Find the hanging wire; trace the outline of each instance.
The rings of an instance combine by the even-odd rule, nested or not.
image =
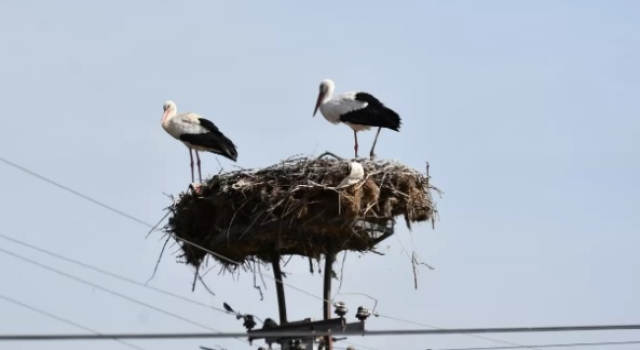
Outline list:
[[[505,344],[513,346],[517,346],[521,348],[534,349],[540,349],[534,346],[529,346],[507,341],[485,336],[478,335],[472,334],[468,334],[467,336],[479,339],[486,340],[498,343]],[[376,316],[404,323],[416,325],[432,329],[445,329],[443,328],[434,326],[426,324],[399,318],[377,314]]]
[[[91,265],[62,255],[36,246],[6,235],[0,233],[0,238],[7,240],[12,242],[51,256],[61,260],[69,262],[77,265],[103,274],[117,279],[161,293],[193,304],[213,309],[213,310],[232,316],[229,312],[221,308],[216,307],[185,297],[146,284],[100,268]]]
[[[546,344],[529,345],[539,348],[571,347],[584,347],[607,346],[614,346],[625,345],[640,344],[640,341],[632,340],[634,341],[609,341],[573,343]],[[506,346],[504,347],[494,347],[452,348],[426,349],[429,350],[493,350],[516,349],[522,349],[522,346]]]
[[[58,321],[90,332],[97,335],[102,335],[101,333],[90,328],[61,317],[49,312],[43,310],[1,294],[0,295],[0,299],[5,301],[22,307],[30,310]],[[115,341],[120,343],[124,346],[138,350],[146,350],[143,348],[135,345],[124,341],[119,339],[112,339]]]
[[[0,247],[0,252],[8,255],[20,260],[24,261],[68,278],[83,284],[85,284],[131,302],[152,309],[156,311],[183,321],[199,327],[222,334],[222,332],[218,330],[199,323],[173,313],[136,299],[102,286],[85,280],[76,276],[72,275],[36,261],[4,249]]]

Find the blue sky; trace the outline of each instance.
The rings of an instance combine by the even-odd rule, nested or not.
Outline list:
[[[346,156],[352,155],[352,131],[311,116],[320,80],[333,78],[337,91],[362,90],[372,93],[403,116],[402,132],[383,131],[377,146],[378,157],[395,159],[421,170],[429,160],[434,183],[446,192],[438,202],[441,218],[433,231],[429,225],[416,226],[411,234],[400,224],[398,234],[380,247],[386,257],[348,255],[342,292],[374,295],[380,314],[441,327],[475,327],[631,323],[640,321],[638,243],[640,220],[636,215],[640,169],[639,111],[640,71],[639,3],[635,1],[403,1],[243,2],[146,0],[98,2],[62,0],[53,2],[24,0],[3,3],[0,38],[3,48],[0,82],[4,113],[0,155],[150,223],[157,221],[170,201],[164,193],[177,194],[191,182],[187,149],[164,132],[159,124],[164,100],[175,100],[180,111],[195,111],[214,121],[238,146],[238,166],[264,167],[296,153],[317,154],[327,150]],[[151,274],[162,245],[157,235],[145,240],[146,228],[0,163],[1,233],[144,283]],[[60,276],[0,252],[1,294],[102,332],[200,332],[204,329]],[[191,293],[191,269],[176,262],[175,245],[164,259],[151,285],[217,307],[225,301],[246,312],[277,318],[274,287],[269,279],[264,302],[252,287],[252,275],[230,276],[211,273],[205,277],[216,297],[199,287]],[[2,240],[1,247],[202,324],[224,331],[243,331],[241,323],[226,315],[118,281]],[[1,333],[77,333],[81,330],[0,300]],[[467,336],[351,338],[352,342],[378,349],[413,349],[501,345]],[[489,335],[494,338],[521,343],[640,339],[638,332]],[[233,340],[134,341],[142,349],[190,349],[218,344],[232,350],[258,348]],[[1,343],[1,349],[125,349],[115,342]],[[320,296],[322,277],[309,274],[306,261],[293,259],[284,269],[292,274],[287,282]],[[321,301],[288,288],[289,318],[321,317]],[[416,251],[435,271],[422,270],[418,290],[414,290],[410,264],[401,247]],[[371,318],[368,329],[417,327],[389,319]],[[202,154],[204,174],[220,171],[214,155]],[[351,311],[372,301],[358,295],[344,295]],[[367,150],[375,133],[361,133],[360,141]],[[226,170],[234,167],[228,160],[219,159]]]

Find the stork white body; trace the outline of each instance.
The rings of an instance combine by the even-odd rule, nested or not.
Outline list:
[[[328,98],[325,102],[320,105],[319,109],[326,120],[334,124],[338,124],[341,123],[340,116],[352,111],[360,110],[368,106],[368,102],[359,101],[355,99],[356,92],[347,92],[332,98],[331,97],[333,90],[332,88],[327,94]],[[343,122],[355,131],[365,131],[370,130],[371,126],[356,124],[349,122]]]
[[[396,112],[385,106],[376,98],[369,93],[353,91],[344,93],[332,98],[335,87],[333,81],[329,79],[324,79],[320,85],[320,89],[313,115],[315,115],[319,109],[327,121],[334,124],[343,123],[347,125],[353,130],[355,143],[354,147],[356,159],[358,156],[358,149],[357,132],[370,130],[372,126],[378,128],[370,153],[371,159],[375,158],[374,151],[381,128],[388,128],[395,131],[399,131],[401,121],[399,116]]]
[[[187,147],[194,150],[203,151],[208,150],[204,147],[181,140],[179,136],[186,134],[203,134],[209,131],[200,124],[199,119],[203,117],[196,113],[190,112],[179,114],[167,117],[163,120],[162,125],[166,132],[176,139],[182,142]]]
[[[201,163],[198,152],[203,151],[215,153],[226,157],[235,162],[237,159],[237,153],[235,145],[223,134],[219,130],[214,124],[197,113],[189,112],[178,114],[176,104],[172,101],[168,101],[163,105],[164,112],[162,118],[161,124],[164,130],[170,135],[184,144],[189,150],[191,161],[191,168],[192,182],[194,182],[194,165],[192,151],[196,153],[199,177],[199,181],[202,182],[201,169]]]

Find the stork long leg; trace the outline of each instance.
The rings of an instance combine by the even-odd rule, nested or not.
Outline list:
[[[381,127],[378,128],[370,153],[370,156],[371,160],[375,159],[376,155],[375,155],[374,151],[377,141],[379,135],[381,130]]]
[[[199,152],[196,150],[195,152],[197,160],[198,171],[199,177],[199,182],[202,183],[201,166],[201,162],[199,156]]]
[[[355,153],[355,158],[358,158],[358,147],[357,132],[358,131],[354,130],[354,137],[355,143],[354,147]]]
[[[194,177],[194,163],[193,158],[192,151],[189,147],[190,160],[191,174],[192,179],[192,183],[195,182]]]

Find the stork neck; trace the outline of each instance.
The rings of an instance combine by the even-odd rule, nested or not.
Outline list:
[[[332,85],[328,85],[326,93],[324,94],[322,99],[321,104],[323,104],[330,100],[332,97],[334,90],[334,86]]]
[[[163,116],[161,123],[163,124],[175,116],[177,111],[174,109],[170,109],[164,113]]]

